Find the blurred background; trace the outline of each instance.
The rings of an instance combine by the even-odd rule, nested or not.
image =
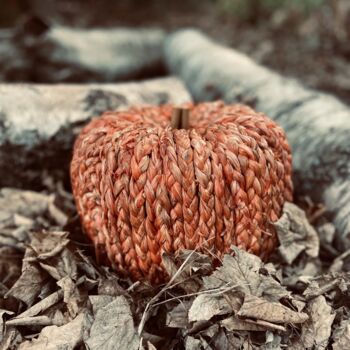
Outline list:
[[[172,1],[150,0],[146,1],[128,0],[111,1],[105,0],[79,0],[71,1],[11,0],[2,2],[0,13],[0,80],[5,81],[24,81],[51,82],[50,77],[30,73],[30,64],[26,61],[31,59],[33,38],[41,37],[50,27],[62,25],[79,28],[108,27],[155,27],[171,31],[184,27],[197,27],[220,42],[243,51],[258,61],[286,75],[298,78],[309,86],[333,93],[349,104],[350,100],[350,0],[202,0]],[[85,79],[82,75],[73,77],[70,81],[94,80],[93,78]],[[160,69],[157,74],[167,74]],[[54,82],[61,81],[58,77]]]

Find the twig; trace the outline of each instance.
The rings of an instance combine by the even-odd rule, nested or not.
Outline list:
[[[19,315],[14,318],[15,319],[20,319],[28,317],[32,317],[38,314],[42,311],[49,308],[50,307],[57,303],[63,296],[63,290],[58,290],[39,302],[34,305]]]
[[[209,294],[214,297],[219,296],[232,290],[238,286],[239,285],[234,285],[227,288],[220,287],[202,291],[186,294],[170,298],[166,300],[153,304],[153,308],[154,307],[170,302],[174,300],[178,300],[183,298],[195,296],[203,294]],[[227,285],[231,284],[229,282],[225,284]]]
[[[128,293],[133,291],[136,287],[140,285],[142,283],[139,281],[134,282],[131,286],[128,287],[127,291]]]
[[[324,294],[334,289],[340,283],[340,279],[338,278],[328,283],[321,287],[316,291],[305,296],[305,299],[308,301],[315,298],[316,297]]]
[[[165,287],[158,292],[147,304],[143,313],[138,329],[138,335],[141,336],[144,326],[147,320],[150,308],[153,307],[153,303],[167,290],[170,288],[174,288],[172,284],[181,273],[195,251],[196,250],[193,250],[184,261],[177,271],[172,277],[169,282],[165,285]]]
[[[42,316],[38,316],[21,318],[16,318],[6,321],[6,326],[45,326],[52,325],[53,323],[51,319],[47,316],[43,315]]]

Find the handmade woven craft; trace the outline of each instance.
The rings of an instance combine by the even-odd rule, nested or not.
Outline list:
[[[291,153],[283,130],[267,117],[244,105],[226,105],[221,102],[187,105],[191,118],[178,121],[182,114],[169,105],[134,108],[124,112],[109,112],[89,123],[82,131],[76,141],[71,166],[71,177],[74,196],[84,229],[93,242],[100,261],[109,261],[116,270],[135,279],[147,279],[155,284],[167,278],[161,263],[162,252],[176,253],[183,249],[197,249],[202,252],[219,256],[230,251],[230,246],[234,245],[265,258],[270,254],[277,244],[276,234],[271,224],[279,218],[284,202],[292,200],[291,163]]]

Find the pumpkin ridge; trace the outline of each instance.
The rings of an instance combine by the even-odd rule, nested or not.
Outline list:
[[[159,146],[161,129],[155,129],[153,137],[152,150],[150,154],[150,162],[147,171],[147,177],[145,187],[145,205],[146,211],[145,228],[148,251],[145,253],[149,255],[152,262],[148,275],[149,280],[156,283],[165,278],[164,274],[160,267],[161,262],[160,247],[161,242],[160,231],[160,227],[157,226],[156,219],[157,215],[156,211],[157,201],[157,189],[158,189],[161,177],[162,162],[161,162]]]
[[[192,148],[188,130],[180,129],[182,130],[174,130],[174,136],[179,167],[182,177],[182,203],[184,238],[184,245],[186,249],[195,249],[196,245],[195,238],[195,234],[199,219],[197,189],[195,178],[193,158],[193,148]]]
[[[133,198],[130,190],[131,170],[130,165],[133,152],[133,148],[127,145],[133,141],[133,135],[129,133],[124,133],[118,140],[115,147],[118,148],[118,169],[115,173],[115,182],[114,187],[116,190],[116,184],[119,187],[115,202],[115,206],[117,214],[117,228],[119,231],[122,252],[124,256],[125,266],[125,270],[130,272],[137,278],[141,278],[142,275],[136,259],[136,252],[132,234],[131,211],[130,204]]]
[[[182,194],[183,182],[183,178],[182,174],[178,165],[178,156],[176,144],[176,140],[175,133],[178,131],[175,129],[169,129],[169,143],[167,149],[167,169],[168,173],[167,180],[167,184],[170,196],[171,207],[170,214],[174,231],[174,237],[173,248],[175,252],[185,248],[184,226],[183,209],[183,198]]]
[[[209,156],[209,152],[206,147],[206,143],[201,136],[197,133],[195,129],[191,129],[189,133],[194,153],[193,160],[194,158],[195,180],[198,185],[198,190],[197,194],[198,198],[199,222],[196,231],[196,235],[198,236],[197,245],[197,249],[203,250],[204,249],[208,249],[215,241],[215,221],[214,198],[212,197],[213,191],[213,183],[211,179],[212,171]]]

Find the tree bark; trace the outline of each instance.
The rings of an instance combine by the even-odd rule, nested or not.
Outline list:
[[[190,96],[180,81],[175,78],[167,78],[136,83],[113,84],[55,85],[34,85],[0,84],[0,186],[29,187],[40,188],[41,184],[40,176],[44,169],[54,175],[67,180],[68,169],[73,141],[82,126],[88,122],[92,117],[97,116],[107,110],[125,109],[130,106],[140,104],[158,104],[169,103],[180,104],[191,100]]]
[[[232,49],[227,48],[213,42],[202,34],[194,30],[184,30],[171,35],[166,43],[165,52],[167,63],[171,72],[180,75],[196,101],[222,99],[229,103],[236,102],[243,102],[253,105],[257,110],[265,113],[281,125],[285,130],[293,150],[294,179],[296,192],[308,195],[316,201],[322,201],[330,212],[334,214],[334,221],[343,247],[350,247],[349,235],[350,231],[350,108],[332,96],[306,88],[292,78],[285,78],[257,64],[246,56]]]

